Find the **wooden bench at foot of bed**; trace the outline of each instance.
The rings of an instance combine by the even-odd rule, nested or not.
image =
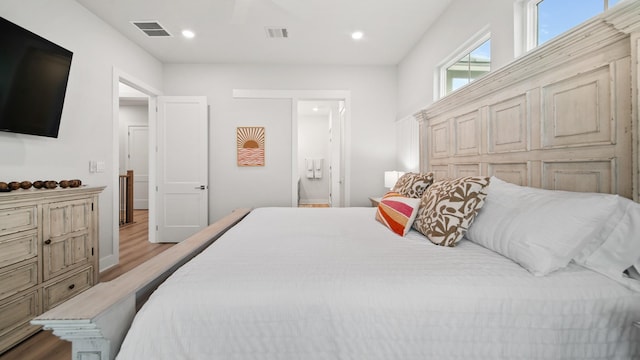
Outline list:
[[[66,302],[32,320],[31,324],[43,326],[45,330],[53,330],[54,334],[62,339],[72,342],[73,360],[107,360],[115,357],[137,311],[156,288],[178,268],[202,251],[248,214],[251,209],[237,209],[227,216],[119,277],[109,282],[100,283]]]

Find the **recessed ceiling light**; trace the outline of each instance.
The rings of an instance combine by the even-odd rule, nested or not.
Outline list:
[[[362,39],[364,34],[360,31],[356,31],[351,34],[352,39],[357,40],[358,40]]]
[[[317,112],[319,111],[319,108],[318,107],[314,107],[313,106],[312,111]]]
[[[193,31],[185,29],[185,30],[182,31],[182,35],[186,38],[190,39],[195,37],[195,33]]]

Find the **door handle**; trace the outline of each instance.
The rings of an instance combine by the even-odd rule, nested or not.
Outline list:
[[[194,189],[205,190],[206,188],[206,186],[204,185],[200,185],[199,187],[195,187]]]

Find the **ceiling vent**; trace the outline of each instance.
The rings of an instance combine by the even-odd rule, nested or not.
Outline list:
[[[148,36],[151,37],[170,37],[173,36],[156,21],[132,21],[131,23]]]
[[[268,38],[273,39],[284,38],[288,38],[288,30],[285,28],[267,27],[266,29],[265,27],[266,33]]]

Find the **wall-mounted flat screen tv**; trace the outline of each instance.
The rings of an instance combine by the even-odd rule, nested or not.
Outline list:
[[[5,19],[0,17],[0,131],[5,131],[57,138],[72,58],[73,53]]]

